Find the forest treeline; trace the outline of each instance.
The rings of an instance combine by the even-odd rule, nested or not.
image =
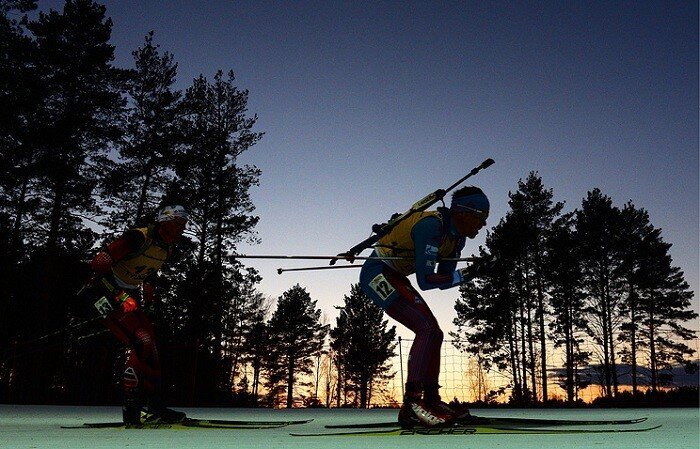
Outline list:
[[[264,135],[254,130],[258,117],[247,112],[248,91],[237,88],[233,72],[218,71],[211,80],[201,74],[183,91],[176,89],[177,64],[173,55],[160,49],[151,32],[133,53],[132,67],[116,67],[110,39],[112,24],[103,5],[87,0],[66,1],[63,10],[36,14],[36,2],[30,0],[0,1],[0,87],[0,253],[0,400],[6,402],[93,403],[117,402],[124,352],[97,320],[85,318],[76,296],[90,275],[87,263],[101,246],[130,227],[147,224],[162,203],[184,204],[191,216],[185,240],[154,282],[158,298],[151,311],[158,327],[167,393],[174,402],[186,404],[295,404],[293,395],[322,353],[329,328],[308,292],[297,284],[276,300],[275,310],[255,288],[260,279],[255,269],[243,266],[234,256],[238,243],[258,241],[254,229],[258,219],[248,191],[259,183],[260,169],[238,162]],[[340,402],[368,403],[372,381],[391,353],[393,332],[354,286],[350,296],[356,314],[345,313],[332,331],[333,357],[341,379],[329,394]],[[362,354],[353,332],[370,338],[376,331],[382,334]],[[351,349],[339,341],[353,342]]]
[[[133,52],[133,65],[116,68],[111,37],[112,23],[104,6],[89,0],[66,0],[63,10],[37,14],[34,0],[0,0],[0,254],[0,378],[0,401],[28,403],[117,403],[124,351],[96,320],[85,317],[77,294],[91,276],[87,263],[100,247],[130,227],[149,223],[160,204],[182,203],[192,215],[185,240],[154,282],[158,300],[151,306],[161,347],[166,394],[173,403],[192,405],[283,405],[366,406],[379,396],[397,369],[388,362],[395,354],[395,330],[356,285],[350,286],[334,324],[326,323],[316,301],[301,285],[293,286],[273,302],[256,290],[261,276],[234,257],[238,244],[257,242],[255,208],[249,191],[259,184],[260,170],[238,160],[265,136],[256,129],[257,116],[248,112],[248,91],[238,88],[233,71],[218,70],[211,79],[201,74],[184,90],[178,90],[176,56],[160,48],[151,32]],[[650,225],[648,214],[630,203],[618,209],[604,193],[594,189],[575,212],[565,214],[534,172],[510,196],[510,212],[489,233],[483,255],[499,256],[491,272],[463,288],[457,306],[459,331],[455,335],[464,350],[476,356],[483,369],[496,368],[511,374],[511,400],[522,402],[548,398],[545,379],[557,375],[572,401],[585,380],[582,373],[600,360],[600,373],[610,396],[616,395],[620,361],[634,367],[634,380],[655,390],[668,383],[667,368],[687,361],[693,351],[682,342],[694,336],[682,323],[695,317],[690,307],[691,293],[679,269],[673,266],[660,230]],[[546,372],[552,362],[544,344],[553,339],[567,355],[561,373]],[[332,369],[321,372],[317,362],[322,356],[331,360]],[[593,342],[600,354],[582,351],[582,341]]]
[[[480,254],[487,260],[495,259],[483,276],[461,288],[461,296],[456,305],[458,330],[453,333],[459,347],[476,357],[481,367],[498,369],[510,378],[511,400],[516,403],[550,400],[549,383],[556,383],[566,392],[566,402],[577,402],[579,390],[593,384],[602,386],[603,398],[615,398],[622,392],[620,378],[629,377],[632,396],[648,391],[654,393],[673,385],[672,369],[682,366],[689,375],[698,372],[694,349],[685,344],[696,339],[696,332],[683,324],[698,317],[691,307],[693,295],[680,268],[674,266],[669,251],[671,245],[663,240],[661,229],[653,226],[647,211],[629,202],[620,207],[598,189],[589,191],[579,207],[572,212],[563,213],[564,203],[555,201],[552,189],[547,189],[537,173],[533,172],[524,180],[520,180],[516,191],[509,193],[509,212],[490,231]],[[480,394],[482,400],[493,399],[500,391],[483,388]],[[548,349],[548,342],[553,342],[556,350]]]

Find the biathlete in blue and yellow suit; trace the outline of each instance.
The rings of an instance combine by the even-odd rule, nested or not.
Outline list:
[[[189,216],[181,205],[162,207],[154,224],[147,227],[128,230],[119,238],[108,245],[93,258],[91,264],[94,274],[86,296],[114,335],[130,349],[123,378],[124,403],[123,408],[123,420],[126,425],[136,425],[146,422],[154,423],[163,422],[171,423],[183,421],[186,417],[184,413],[168,409],[163,404],[161,390],[161,367],[154,329],[143,308],[153,300],[153,288],[146,280],[158,271],[171,254],[173,245],[182,237]]]
[[[360,276],[360,284],[364,292],[391,317],[415,333],[415,338],[410,351],[404,403],[399,414],[399,422],[408,428],[415,425],[432,426],[449,424],[457,418],[458,413],[440,400],[438,382],[440,355],[443,333],[429,307],[406,277],[415,272],[418,285],[421,290],[446,289],[457,286],[471,279],[468,269],[456,270],[456,261],[438,261],[443,258],[454,258],[459,256],[467,238],[474,239],[481,228],[485,226],[489,211],[489,201],[480,188],[470,186],[457,190],[453,195],[450,208],[440,208],[436,211],[427,211],[413,214],[396,226],[390,233],[379,240],[372,255],[383,257],[401,257],[405,259],[367,260],[363,265]]]

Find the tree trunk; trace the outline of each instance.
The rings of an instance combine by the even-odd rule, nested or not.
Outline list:
[[[654,298],[652,293],[650,304],[649,317],[649,338],[650,360],[651,389],[653,393],[657,392],[658,386],[658,377],[656,357],[656,348],[655,327]]]
[[[194,406],[196,395],[196,389],[200,343],[202,338],[201,331],[202,308],[203,298],[203,286],[201,281],[204,274],[204,265],[206,241],[208,236],[207,223],[207,216],[202,221],[202,228],[200,234],[200,240],[196,270],[197,274],[196,279],[197,287],[191,316],[193,331],[192,366],[190,392],[190,399],[189,397],[190,406]]]
[[[528,297],[527,314],[527,335],[529,355],[529,364],[530,376],[532,387],[532,400],[537,400],[537,384],[536,379],[537,379],[535,355],[534,350],[534,341],[532,317],[531,303]]]
[[[612,296],[610,290],[610,281],[609,276],[610,272],[606,263],[603,279],[602,292],[604,296],[604,300],[605,320],[604,319],[605,336],[607,340],[608,356],[606,372],[608,376],[606,380],[608,387],[608,397],[618,396],[618,385],[616,361],[614,346],[614,335],[613,316],[614,314]]]
[[[360,381],[360,407],[364,410],[367,406],[367,392],[368,386],[367,377],[363,374]]]
[[[574,349],[572,317],[573,313],[572,308],[567,304],[565,312],[565,321],[564,325],[565,337],[566,359],[566,379],[567,401],[570,403],[574,402],[574,386],[575,382],[574,371]],[[570,304],[570,300],[566,302]]]
[[[601,285],[600,291],[601,299],[600,297],[601,309],[601,320],[602,334],[604,358],[603,362],[604,384],[605,391],[608,398],[612,397],[612,391],[611,387],[612,385],[610,367],[609,345],[608,330],[608,311],[607,298],[605,294],[605,286]],[[601,279],[601,284],[605,283]]]
[[[342,375],[342,365],[339,354],[336,358],[337,380],[337,392],[336,407],[339,408],[341,407],[341,397]]]
[[[14,217],[14,223],[12,229],[9,248],[10,252],[9,256],[10,258],[10,267],[14,267],[17,258],[20,253],[21,231],[21,226],[25,211],[29,180],[27,176],[25,175],[23,180],[21,189],[16,201],[15,200]]]
[[[529,355],[529,362],[530,376],[532,387],[532,400],[537,401],[537,380],[538,376],[536,370],[536,360],[534,348],[534,337],[532,313],[533,308],[532,301],[532,288],[530,284],[529,270],[529,266],[527,263],[524,272],[526,305],[527,317],[527,336]]]
[[[525,326],[524,307],[521,300],[520,315],[520,328],[521,350],[521,357],[522,363],[521,370],[521,374],[523,393],[523,400],[528,401],[531,399],[525,395],[528,395],[528,384],[527,375],[528,377],[527,369],[529,365],[527,359],[527,352],[526,331]]]
[[[293,354],[289,354],[288,367],[287,390],[287,399],[286,408],[292,408],[294,400],[293,396],[294,378],[294,358]]]
[[[253,394],[253,399],[255,406],[257,406],[258,398],[260,372],[261,370],[260,361],[257,357],[253,363],[253,389],[252,387]]]
[[[145,208],[147,200],[147,195],[151,177],[150,168],[150,160],[145,174],[144,182],[141,187],[139,196],[139,200],[136,213],[136,221],[137,223],[141,222],[144,217],[145,213]]]
[[[517,403],[522,401],[522,388],[519,374],[517,350],[517,335],[514,335],[517,331],[513,314],[511,312],[511,331],[508,336],[508,341],[510,353],[510,362],[513,375],[513,396]]]
[[[45,267],[43,275],[42,298],[48,302],[51,298],[51,293],[53,289],[55,280],[55,266],[58,255],[58,239],[60,230],[61,218],[64,206],[65,194],[65,188],[64,181],[61,179],[56,181],[54,188],[54,201],[51,209],[49,229],[47,237],[45,263]]]
[[[636,355],[637,349],[637,337],[636,333],[637,321],[637,312],[636,295],[631,286],[630,291],[630,296],[631,300],[630,305],[630,340],[631,362],[632,391],[635,396],[638,391],[637,366],[637,359]]]
[[[547,402],[548,398],[547,373],[547,361],[546,340],[545,323],[544,296],[542,284],[540,277],[538,275],[537,282],[537,289],[539,321],[539,333],[541,356],[542,400],[543,402]]]
[[[614,344],[614,338],[615,336],[613,323],[612,318],[614,312],[612,309],[612,302],[608,299],[607,303],[608,307],[608,311],[607,315],[608,319],[608,333],[610,353],[610,370],[612,383],[613,393],[614,397],[618,395],[618,379],[616,362],[616,358]]]

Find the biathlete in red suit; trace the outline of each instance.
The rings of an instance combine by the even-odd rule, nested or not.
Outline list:
[[[153,288],[145,281],[159,270],[170,255],[174,244],[181,238],[188,220],[188,214],[181,205],[163,207],[159,212],[155,223],[147,227],[128,230],[119,238],[97,254],[91,262],[94,276],[88,293],[98,313],[104,317],[105,324],[118,339],[130,349],[123,378],[123,420],[126,425],[138,425],[144,422],[154,423],[163,422],[171,423],[183,421],[186,417],[184,413],[168,409],[163,404],[161,390],[161,369],[154,327],[142,308],[153,300]]]
[[[375,247],[374,255],[389,257],[404,257],[399,260],[368,260],[363,264],[360,276],[360,284],[364,292],[391,317],[415,333],[415,338],[410,351],[404,402],[399,414],[399,422],[403,427],[448,425],[469,411],[456,412],[440,399],[438,382],[440,355],[443,333],[429,307],[406,277],[415,272],[418,285],[421,290],[452,288],[472,279],[476,274],[467,269],[456,270],[456,261],[438,261],[443,258],[457,258],[464,246],[466,238],[474,239],[481,228],[485,226],[489,211],[489,201],[480,188],[470,186],[457,190],[453,195],[450,208],[415,213],[400,223],[387,235],[381,238]]]

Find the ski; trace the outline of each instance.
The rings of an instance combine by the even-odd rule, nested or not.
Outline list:
[[[248,425],[284,425],[284,426],[305,424],[313,421],[313,419],[295,420],[276,420],[264,421],[252,420],[248,421],[244,420],[232,420],[210,419],[209,420],[193,419],[193,420],[202,422],[206,422],[211,424],[224,425],[239,425],[243,426]]]
[[[461,426],[441,427],[426,428],[420,427],[409,429],[405,429],[396,427],[391,429],[377,430],[363,430],[336,432],[310,433],[290,433],[291,436],[300,437],[352,436],[401,436],[424,435],[430,436],[439,435],[463,435],[486,434],[553,434],[557,435],[578,434],[626,433],[637,432],[645,432],[660,428],[661,425],[646,428],[634,429],[561,429],[505,427],[482,425]]]
[[[521,427],[574,426],[613,425],[626,425],[642,423],[648,419],[645,417],[632,419],[612,420],[593,420],[561,419],[518,418],[512,417],[482,417],[473,415],[466,419],[459,420],[457,424],[464,425],[490,425],[494,426],[513,425]],[[347,429],[392,428],[398,425],[396,421],[389,422],[380,422],[360,424],[352,424],[326,425],[325,427],[331,429]]]
[[[86,428],[95,429],[182,429],[201,428],[224,429],[267,429],[284,427],[292,425],[304,424],[312,421],[314,419],[302,420],[262,421],[224,420],[210,419],[199,419],[189,418],[180,423],[144,423],[137,425],[126,425],[122,422],[83,423],[82,425],[74,426],[61,426],[65,429],[84,429]]]

